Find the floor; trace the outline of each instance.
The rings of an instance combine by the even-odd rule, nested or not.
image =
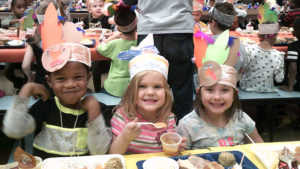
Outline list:
[[[276,125],[279,126],[275,129],[274,134],[274,140],[275,142],[282,141],[293,141],[300,140],[300,128],[294,128],[288,121],[282,125]],[[15,141],[15,140],[7,138],[2,132],[2,129],[0,132],[0,165],[2,164],[6,164],[10,155],[11,151],[11,149]],[[0,89],[5,91],[7,95],[12,95],[14,94],[14,90],[11,83],[4,77],[3,72],[3,67],[0,67]],[[266,142],[270,141],[269,140],[269,131],[265,131],[260,133],[260,134],[265,141]],[[2,127],[2,122],[3,116],[5,112],[0,112],[0,130]],[[93,80],[91,80],[89,84],[89,88],[93,90],[93,86],[91,82]],[[105,79],[107,75],[103,75],[101,79]]]

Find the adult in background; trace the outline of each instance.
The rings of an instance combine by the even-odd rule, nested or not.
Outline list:
[[[174,103],[172,110],[176,115],[178,120],[182,118],[185,114],[189,113],[192,107],[193,97],[193,65],[191,59],[193,56],[194,45],[193,47],[193,32],[194,22],[192,12],[192,0],[122,0],[127,5],[133,5],[138,4],[139,13],[138,18],[137,32],[138,36],[138,44],[150,33],[154,33],[154,44],[159,51],[161,55],[165,57],[169,62],[169,69],[168,82],[173,91]]]

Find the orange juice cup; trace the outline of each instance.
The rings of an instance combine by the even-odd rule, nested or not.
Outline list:
[[[161,135],[160,138],[162,145],[163,150],[165,154],[169,156],[173,156],[178,155],[180,146],[181,141],[182,143],[182,138],[179,134],[171,132],[168,132]]]

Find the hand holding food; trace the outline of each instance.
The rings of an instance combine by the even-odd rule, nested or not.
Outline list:
[[[141,126],[135,123],[139,120],[136,118],[135,117],[134,121],[130,122],[131,123],[126,124],[124,130],[122,131],[122,135],[127,141],[131,141],[139,137],[139,136],[141,132]]]

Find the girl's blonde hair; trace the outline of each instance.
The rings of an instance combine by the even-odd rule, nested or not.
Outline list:
[[[153,70],[149,70],[138,73],[134,76],[128,86],[121,101],[119,105],[116,106],[116,110],[120,108],[124,111],[127,117],[132,120],[137,117],[137,109],[136,105],[137,103],[139,86],[143,78],[147,75],[153,72]],[[171,111],[172,103],[172,99],[168,84],[166,79],[164,77],[163,79],[163,83],[165,91],[165,101],[163,105],[158,111],[159,112],[157,117],[156,117],[155,121],[167,121],[168,116]]]
[[[241,106],[236,89],[232,88],[234,92],[233,99],[234,100],[230,108],[225,111],[225,113],[226,117],[231,118],[232,118],[235,112],[238,113],[238,117],[242,116],[241,115]],[[194,103],[194,108],[195,110],[198,114],[203,113],[205,114],[205,108],[203,104],[202,105],[201,92],[201,88],[200,86],[198,93],[197,91],[196,97]]]

